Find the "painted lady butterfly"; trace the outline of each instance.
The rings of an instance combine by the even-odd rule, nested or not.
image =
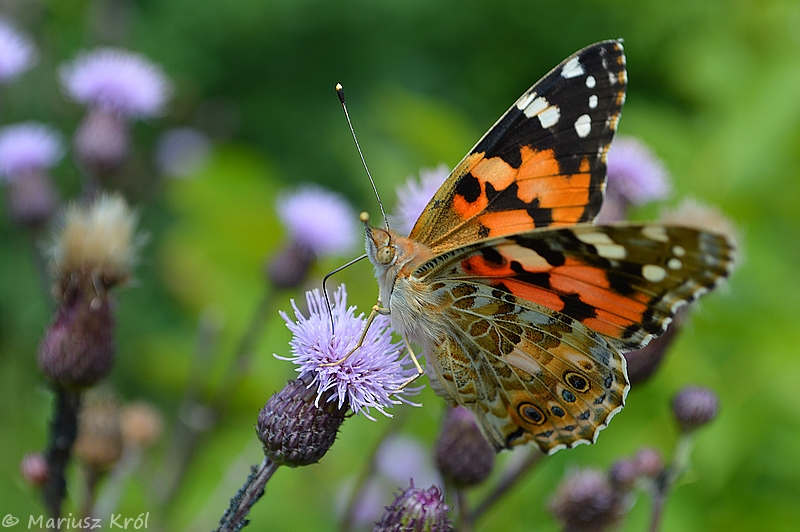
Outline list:
[[[391,230],[370,227],[364,217],[368,258],[374,264],[383,302],[397,332],[424,348],[430,382],[438,395],[472,410],[485,437],[498,450],[533,441],[545,454],[596,440],[599,432],[623,406],[629,386],[623,352],[639,348],[664,331],[678,307],[699,297],[729,275],[735,260],[735,244],[725,236],[687,227],[655,224],[592,225],[604,198],[607,152],[618,122],[626,88],[625,56],[620,42],[611,40],[588,46],[565,60],[520,97],[456,167],[428,205],[407,238]]]

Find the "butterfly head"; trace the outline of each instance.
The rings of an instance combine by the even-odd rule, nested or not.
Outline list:
[[[369,215],[365,212],[361,212],[360,219],[364,225],[366,236],[366,243],[367,253],[371,262],[376,266],[390,267],[395,261],[397,256],[397,249],[393,242],[392,233],[388,230],[378,228],[374,228],[369,225]]]

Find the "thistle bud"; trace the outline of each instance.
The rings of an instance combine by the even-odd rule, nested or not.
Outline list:
[[[29,453],[24,456],[20,464],[20,472],[24,480],[30,485],[38,488],[44,486],[47,482],[49,473],[46,459],[43,453]]]
[[[428,489],[415,488],[412,481],[411,486],[396,497],[392,504],[387,508],[379,522],[373,527],[373,532],[448,532],[454,530],[447,516],[449,509],[443,500],[442,494],[438,487],[432,486]]]
[[[126,159],[131,149],[131,143],[128,119],[115,112],[96,107],[89,111],[80,124],[75,134],[73,142],[76,158],[82,166],[102,176],[115,169]]]
[[[327,452],[334,442],[339,428],[343,422],[348,408],[346,404],[339,408],[337,402],[326,402],[323,397],[319,402],[320,406],[315,405],[316,387],[309,388],[307,382],[311,380],[307,377],[289,381],[285,387],[270,398],[259,414],[256,430],[259,438],[264,445],[265,456],[277,464],[293,467],[308,465],[318,462]]]
[[[471,486],[481,483],[490,475],[493,468],[496,454],[494,450],[481,433],[471,412],[463,407],[457,406],[447,410],[435,448],[435,463],[444,478],[449,480],[458,486]]]
[[[684,432],[691,432],[713,420],[717,416],[719,409],[719,399],[715,392],[707,388],[696,386],[687,386],[677,393],[673,401],[673,413],[680,424]]]
[[[639,470],[635,461],[628,459],[621,459],[612,464],[608,474],[609,481],[613,487],[619,490],[628,490],[632,488],[639,474]]]
[[[289,289],[299,287],[306,280],[308,272],[315,259],[314,253],[307,248],[296,242],[289,242],[266,264],[266,274],[268,279],[276,288],[283,289]]]
[[[81,389],[92,385],[109,374],[113,365],[116,348],[114,338],[114,321],[111,301],[106,297],[95,297],[88,301],[85,294],[79,292],[69,302],[65,302],[57,311],[55,319],[47,330],[39,348],[38,363],[40,369],[46,377],[68,389]]]
[[[611,529],[618,524],[625,512],[624,498],[622,494],[614,488],[605,476],[599,471],[590,469],[576,471],[570,474],[563,480],[549,505],[549,509],[553,516],[564,524],[564,530],[570,532],[599,532]]]
[[[633,459],[639,474],[652,478],[658,477],[664,471],[665,465],[661,454],[657,449],[646,447],[639,450]]]

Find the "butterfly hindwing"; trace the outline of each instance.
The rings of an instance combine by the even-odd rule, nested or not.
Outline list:
[[[620,41],[604,41],[584,48],[565,60],[521,96],[457,166],[428,205],[409,236],[416,241],[424,244],[437,254],[480,239],[527,231],[536,228],[574,224],[593,220],[601,206],[605,184],[606,154],[619,118],[627,81],[623,49]]]
[[[608,338],[611,344],[621,350],[637,349],[664,331],[679,306],[692,301],[715,286],[730,274],[735,260],[735,246],[727,237],[691,228],[650,224],[624,224],[605,226],[583,224],[573,227],[541,230],[489,240],[460,248],[434,258],[418,268],[414,275],[431,283],[445,279],[477,282],[545,307],[575,319]]]
[[[472,409],[484,434],[497,450],[533,441],[546,453],[583,443],[594,442],[598,433],[622,407],[629,387],[623,357],[600,336],[578,321],[484,284],[461,280],[434,282],[432,287],[447,303],[442,318],[452,325],[452,333],[436,349],[428,359],[433,371],[438,393]]]

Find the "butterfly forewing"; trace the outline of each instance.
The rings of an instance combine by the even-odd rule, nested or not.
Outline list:
[[[437,254],[479,239],[505,235],[553,225],[569,225],[593,220],[601,206],[605,184],[606,154],[619,118],[627,82],[623,50],[620,41],[605,41],[587,47],[568,58],[522,95],[458,165],[431,201],[411,232],[410,238],[427,245]]]
[[[484,284],[520,299],[531,301],[579,321],[608,338],[612,345],[623,350],[639,349],[653,337],[663,332],[679,306],[692,301],[715,286],[730,274],[735,260],[735,245],[724,236],[685,227],[629,224],[606,226],[582,224],[574,227],[535,231],[481,242],[440,255],[418,268],[414,275],[432,284],[438,280],[466,280]]]

